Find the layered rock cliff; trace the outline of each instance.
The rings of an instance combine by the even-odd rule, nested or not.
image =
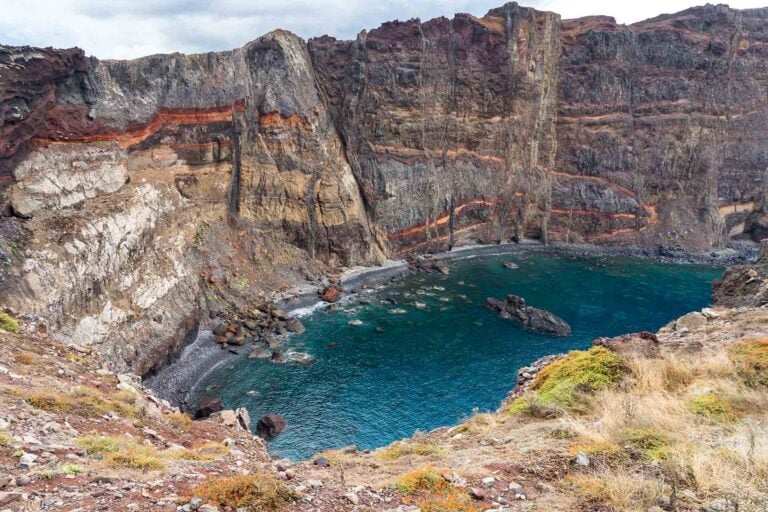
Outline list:
[[[374,264],[405,253],[437,250],[467,243],[533,239],[640,245],[679,244],[698,249],[721,245],[731,236],[762,237],[768,229],[765,196],[766,99],[763,89],[768,63],[764,32],[768,11],[705,6],[627,26],[599,17],[571,20],[509,3],[480,17],[464,14],[427,21],[391,22],[346,42],[323,36],[306,42],[284,31],[275,31],[233,51],[195,55],[157,55],[131,61],[99,61],[79,51],[0,46],[0,262],[0,306],[47,321],[39,326],[79,345],[92,345],[117,366],[147,373],[173,351],[207,311],[244,307],[269,291],[289,286],[339,265]]]

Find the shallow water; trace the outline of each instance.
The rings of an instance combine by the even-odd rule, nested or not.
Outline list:
[[[199,385],[201,395],[221,396],[226,407],[247,406],[254,421],[264,414],[278,412],[288,420],[288,429],[268,444],[273,454],[294,459],[310,457],[317,451],[351,445],[364,449],[375,448],[423,430],[454,424],[474,411],[495,410],[507,392],[514,387],[517,369],[544,355],[588,347],[594,338],[641,330],[655,330],[680,315],[709,304],[710,284],[723,270],[709,266],[663,264],[621,257],[591,258],[541,254],[473,258],[451,264],[451,275],[418,274],[368,297],[370,304],[351,303],[332,311],[319,311],[303,318],[307,333],[290,337],[285,346],[314,356],[312,364],[279,364],[243,358],[212,373]],[[574,333],[564,339],[528,332],[484,307],[485,296],[503,297],[509,293],[522,295],[530,305],[550,310],[570,323]],[[515,261],[520,269],[503,269],[503,261]],[[353,318],[363,322],[358,326],[348,324]],[[424,310],[415,308],[417,301],[426,305]],[[405,314],[392,314],[397,309],[405,310]]]

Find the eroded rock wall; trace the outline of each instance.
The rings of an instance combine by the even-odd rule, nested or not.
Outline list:
[[[146,373],[173,352],[205,313],[241,306],[338,265],[371,264],[408,253],[433,251],[468,243],[534,239],[641,245],[679,244],[698,249],[720,245],[731,236],[763,237],[768,232],[766,96],[766,10],[736,10],[710,5],[625,26],[603,16],[561,21],[559,16],[509,3],[484,15],[386,23],[347,42],[323,36],[306,42],[284,31],[275,31],[233,51],[192,55],[156,55],[130,61],[97,61],[79,50],[0,47],[0,306],[44,319],[56,335],[103,352],[118,367]]]

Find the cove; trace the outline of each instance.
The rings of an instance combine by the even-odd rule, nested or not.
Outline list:
[[[255,422],[262,415],[275,412],[283,415],[289,424],[285,432],[268,443],[273,455],[295,459],[307,458],[321,450],[355,445],[360,449],[373,449],[421,431],[454,424],[476,411],[495,410],[505,395],[514,387],[517,369],[543,356],[588,347],[595,338],[642,330],[655,330],[682,314],[709,305],[711,282],[722,274],[721,267],[667,264],[626,257],[581,257],[541,253],[522,254],[470,258],[452,262],[449,275],[426,273],[412,275],[374,293],[358,296],[332,310],[320,310],[302,318],[307,332],[286,338],[285,349],[309,353],[314,359],[310,364],[279,364],[241,357],[207,375],[194,390],[193,397],[220,396],[227,408],[246,406]],[[574,331],[568,337],[556,338],[524,330],[485,307],[485,297],[502,297],[511,292],[524,297],[530,305],[546,309],[567,320]],[[517,263],[518,269],[503,268],[505,261]],[[362,325],[350,325],[350,320],[360,320]]]

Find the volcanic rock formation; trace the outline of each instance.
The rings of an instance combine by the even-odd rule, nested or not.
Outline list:
[[[558,16],[509,3],[479,18],[468,14],[425,21],[390,22],[346,42],[325,36],[306,42],[279,29],[233,51],[193,55],[156,55],[130,61],[99,61],[78,51],[0,46],[0,212],[0,306],[49,322],[40,326],[75,344],[99,351],[117,368],[146,373],[163,362],[207,314],[236,309],[252,310],[253,300],[341,265],[378,263],[389,257],[444,249],[463,244],[528,238],[633,245],[675,244],[700,249],[720,245],[731,236],[764,236],[768,129],[763,85],[768,74],[765,28],[768,9],[739,10],[708,5],[626,26],[604,16],[562,21]]]

